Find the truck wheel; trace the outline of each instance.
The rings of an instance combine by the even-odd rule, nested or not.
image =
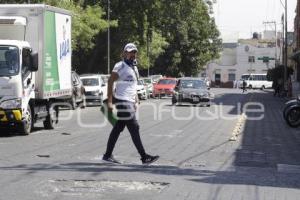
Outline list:
[[[33,127],[32,114],[30,106],[27,106],[27,109],[25,113],[25,118],[22,122],[21,127],[21,134],[24,135],[28,135],[30,134]]]
[[[56,123],[57,125],[57,114],[58,110],[57,109],[59,108],[55,107],[55,108],[51,106],[49,110],[49,112],[48,116],[47,116],[45,121],[43,122],[45,130],[46,129],[54,129],[55,125]]]

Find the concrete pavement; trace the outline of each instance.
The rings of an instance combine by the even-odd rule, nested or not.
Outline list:
[[[300,158],[299,154],[300,144],[300,133],[298,129],[289,128],[282,118],[281,112],[285,99],[273,96],[271,91],[249,90],[243,95],[239,89],[211,89],[217,95],[211,108],[202,107],[198,108],[190,106],[176,106],[174,112],[180,116],[188,117],[191,112],[197,113],[200,117],[209,118],[216,112],[218,117],[210,120],[201,120],[194,118],[186,120],[174,119],[169,99],[151,100],[157,107],[164,101],[161,112],[161,120],[154,120],[153,107],[141,105],[140,110],[140,122],[143,142],[147,151],[153,154],[158,154],[162,157],[158,162],[148,166],[141,165],[138,156],[127,131],[120,136],[114,153],[119,159],[124,161],[123,165],[108,164],[101,161],[101,156],[105,149],[110,126],[98,127],[82,127],[75,123],[79,116],[75,115],[67,122],[68,130],[61,127],[51,132],[46,132],[39,130],[31,136],[23,137],[0,138],[0,185],[1,189],[0,200],[15,199],[98,199],[114,200],[119,199],[147,199],[160,200],[171,199],[202,200],[279,199],[296,200],[300,195]],[[261,102],[264,106],[264,113],[244,112],[250,117],[265,116],[260,120],[246,120],[236,141],[229,141],[238,120],[239,103],[243,106],[248,102]],[[101,122],[101,112],[95,108],[88,108],[83,110],[78,110],[73,112],[82,112],[82,123],[94,124]],[[257,105],[249,105],[253,109],[258,109]],[[15,148],[10,149],[14,144]]]

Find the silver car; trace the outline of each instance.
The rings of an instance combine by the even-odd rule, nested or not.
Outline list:
[[[211,101],[210,100],[210,94],[207,87],[205,82],[199,78],[186,77],[182,78],[179,78],[175,88],[175,91],[172,97],[172,105],[176,105],[176,103],[190,103],[199,105],[203,105],[210,106]]]

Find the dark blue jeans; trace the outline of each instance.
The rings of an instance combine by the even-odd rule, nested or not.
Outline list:
[[[125,101],[121,100],[116,100],[115,104],[116,104],[118,120],[111,132],[108,140],[107,147],[105,155],[106,157],[110,157],[111,156],[116,143],[119,136],[126,126],[128,130],[129,131],[133,142],[138,151],[138,152],[142,158],[145,157],[146,154],[140,137],[139,126],[135,115],[136,111],[134,107],[134,103],[132,102]]]

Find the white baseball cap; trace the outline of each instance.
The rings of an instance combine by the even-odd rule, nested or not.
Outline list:
[[[125,45],[124,50],[124,51],[129,52],[136,51],[137,52],[138,51],[136,45],[133,43],[129,43]]]

